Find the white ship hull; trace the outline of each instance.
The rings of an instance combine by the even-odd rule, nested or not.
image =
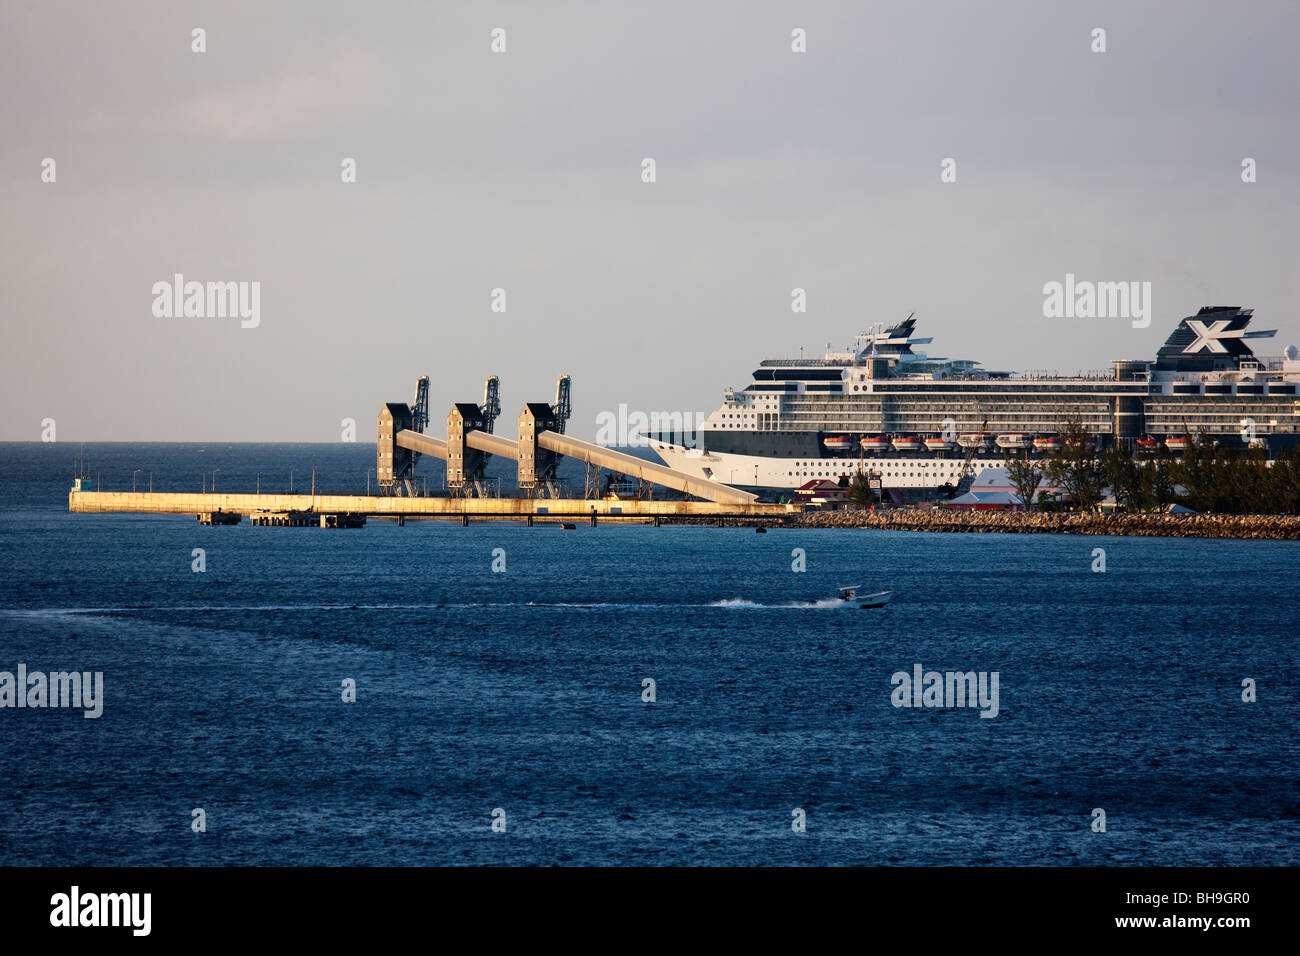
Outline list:
[[[858,470],[859,460],[855,457],[836,458],[832,457],[798,459],[754,456],[703,451],[656,440],[650,446],[669,467],[695,476],[733,486],[773,490],[794,490],[816,478],[837,479],[843,475],[852,475]],[[937,457],[921,452],[905,456],[871,456],[861,463],[869,474],[880,474],[883,488],[914,489],[934,489],[946,484],[956,485],[960,479],[964,457]],[[971,469],[977,475],[986,468],[1004,467],[1004,457],[992,451],[987,454],[978,454],[971,460]]]

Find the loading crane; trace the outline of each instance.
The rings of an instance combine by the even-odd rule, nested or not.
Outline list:
[[[571,379],[566,375],[559,378],[554,403],[526,403],[518,419],[518,440],[495,435],[485,425],[500,412],[499,383],[495,376],[486,381],[483,403],[454,403],[447,417],[447,439],[422,433],[427,420],[427,377],[418,384],[414,409],[403,403],[384,403],[378,416],[377,473],[382,494],[414,494],[412,468],[415,455],[429,454],[447,463],[447,486],[453,495],[485,494],[486,486],[482,468],[485,455],[497,456],[516,464],[518,486],[527,497],[560,494],[554,471],[559,458],[569,458],[595,468],[598,479],[600,467],[615,471],[637,485],[637,498],[649,498],[651,483],[679,490],[685,496],[727,504],[750,505],[757,495],[563,434],[564,424],[571,415]]]
[[[420,376],[417,381],[412,403],[412,428],[422,434],[429,421],[428,405],[429,376]]]
[[[974,474],[970,466],[974,455],[979,445],[973,441],[965,456],[953,497],[963,495],[970,489],[974,479]],[[986,432],[989,418],[985,417],[981,424],[979,432],[983,436]]]
[[[397,433],[405,431],[414,434],[423,434],[429,420],[428,408],[429,376],[420,376],[417,380],[412,403],[387,403],[382,407],[379,418],[379,449],[376,471],[380,494],[413,496],[415,492],[415,467],[425,449],[398,448],[394,442]]]
[[[550,407],[555,420],[553,430],[561,434],[565,433],[565,426],[571,414],[571,380],[569,375],[562,375],[557,382],[556,403]]]
[[[420,376],[417,381],[411,405],[410,428],[416,432],[423,433],[429,421],[428,406],[429,384],[430,380],[428,376]],[[400,476],[403,481],[409,497],[413,492],[412,483],[414,479],[414,469],[420,458],[420,453],[413,451],[410,456],[404,475]]]
[[[490,376],[485,383],[483,403],[480,408],[485,432],[493,433],[495,420],[499,417],[501,410],[499,395],[499,380],[497,376]]]

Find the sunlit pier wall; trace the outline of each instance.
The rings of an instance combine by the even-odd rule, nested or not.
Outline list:
[[[793,504],[568,499],[526,498],[470,498],[287,494],[101,492],[73,490],[69,494],[69,512],[86,513],[210,514],[220,512],[250,515],[255,512],[307,512],[363,515],[370,517],[435,518],[521,519],[526,517],[587,518],[594,512],[598,517],[617,520],[655,517],[776,516],[798,513],[801,509]]]

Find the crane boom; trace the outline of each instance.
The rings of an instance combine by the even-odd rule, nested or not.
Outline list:
[[[411,406],[410,428],[422,434],[429,421],[428,405],[429,385],[429,376],[420,376],[417,380]],[[413,478],[414,469],[420,458],[420,452],[411,451],[408,466],[401,478]]]
[[[958,477],[958,482],[955,489],[958,494],[964,494],[973,482],[974,476],[970,469],[971,462],[978,447],[978,443],[972,442],[968,450]],[[981,436],[985,434],[988,423],[987,416],[982,421],[980,428]]]
[[[552,407],[552,411],[556,420],[555,430],[562,434],[565,432],[565,426],[571,414],[571,380],[569,375],[562,375],[557,382],[556,401]]]
[[[499,417],[501,410],[499,395],[499,380],[497,376],[491,376],[485,381],[484,396],[481,410],[484,421],[484,430],[489,433],[493,433],[495,420]]]

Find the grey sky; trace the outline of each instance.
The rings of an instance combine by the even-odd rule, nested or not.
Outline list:
[[[507,435],[524,400],[550,400],[559,373],[574,376],[574,435],[594,437],[596,414],[616,408],[711,412],[726,384],[743,385],[760,358],[845,344],[856,331],[915,312],[933,354],[979,359],[996,368],[1074,371],[1153,354],[1175,322],[1204,304],[1250,305],[1278,338],[1259,347],[1271,354],[1300,339],[1300,62],[1300,6],[1292,2],[1196,3],[659,3],[653,4],[419,3],[4,3],[0,5],[0,316],[0,440],[38,440],[44,417],[57,420],[59,440],[338,440],[340,418],[356,418],[359,440],[371,440],[380,403],[408,399],[417,374],[429,374],[436,422],[453,401],[478,399],[486,375],[501,375]],[[1143,331],[1122,320],[1045,320],[1042,286],[1070,272],[1083,279],[1152,281],[1155,317]],[[154,318],[151,285],[180,272],[188,279],[261,281],[261,327],[241,330],[238,320]],[[808,314],[790,313],[790,289],[807,289]],[[358,183],[339,182],[342,157],[357,158]],[[207,30],[207,53],[190,53],[191,28]],[[506,29],[508,53],[490,53],[492,28]],[[956,158],[958,182],[940,183],[942,158]],[[489,311],[492,288],[507,289],[508,312]],[[807,54],[790,52],[792,28],[807,30]],[[42,158],[57,160],[57,184],[40,182]],[[1090,52],[1092,28],[1106,28],[1108,52]],[[658,182],[640,182],[642,157],[656,159]],[[1258,183],[1241,183],[1240,162],[1258,161]]]

